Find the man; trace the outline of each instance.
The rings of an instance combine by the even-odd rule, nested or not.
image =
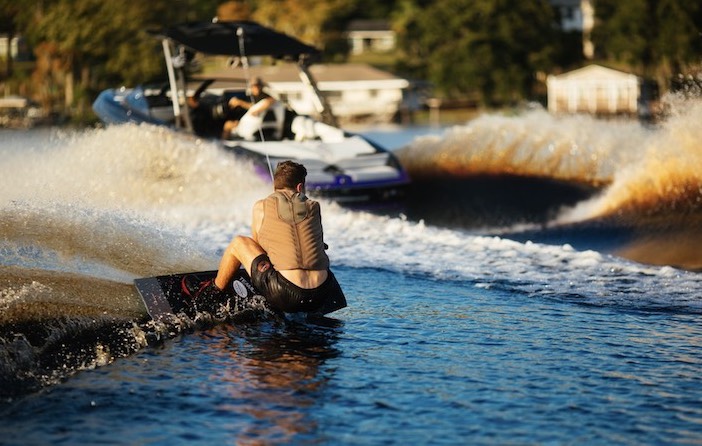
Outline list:
[[[234,110],[238,107],[245,110],[250,110],[254,105],[258,105],[250,112],[255,116],[264,116],[271,107],[276,103],[275,99],[263,91],[264,83],[261,78],[257,78],[250,84],[250,90],[252,102],[247,101],[233,96],[228,103],[229,109]],[[224,123],[223,130],[223,139],[229,138],[236,129],[239,123],[238,119],[233,120],[228,120]]]
[[[266,198],[257,202],[253,207],[252,237],[236,236],[225,250],[221,260],[216,278],[201,285],[197,291],[184,279],[183,290],[194,298],[196,307],[212,309],[213,305],[222,300],[222,290],[230,284],[236,272],[242,264],[250,276],[255,287],[262,292],[273,309],[284,312],[316,312],[328,299],[343,298],[343,293],[330,268],[323,236],[319,203],[305,197],[306,168],[302,165],[291,161],[278,163],[274,176],[274,192]]]
[[[223,136],[223,129],[226,122],[238,122],[247,110],[243,108],[230,107],[229,100],[219,95],[209,94],[202,95],[215,80],[209,79],[202,83],[193,95],[187,97],[186,102],[190,110],[190,115],[195,133],[200,136],[213,137],[219,137]]]

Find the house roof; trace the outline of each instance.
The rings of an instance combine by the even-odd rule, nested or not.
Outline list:
[[[388,72],[378,69],[366,64],[317,64],[309,67],[310,72],[318,83],[361,81],[407,81]],[[278,64],[267,66],[254,66],[249,68],[250,77],[260,77],[265,83],[277,83],[300,82],[297,67],[293,64]],[[240,69],[227,69],[196,76],[200,78],[212,78],[242,82],[246,74]]]
[[[581,0],[549,0],[550,4],[556,7],[562,7],[581,8]]]
[[[388,31],[391,29],[388,21],[384,20],[352,20],[349,24],[346,31]]]
[[[633,77],[635,78],[635,75],[621,71],[612,69],[598,65],[593,64],[575,70],[558,75],[552,75],[551,77],[557,80],[562,81],[593,80],[620,80]]]

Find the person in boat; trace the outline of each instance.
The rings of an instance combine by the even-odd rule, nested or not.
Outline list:
[[[301,164],[290,161],[278,163],[274,176],[274,193],[255,203],[253,208],[252,237],[240,235],[234,237],[222,256],[216,278],[203,283],[193,283],[192,276],[185,276],[182,285],[184,293],[192,297],[197,308],[216,312],[219,303],[224,300],[223,291],[230,284],[236,272],[242,265],[249,274],[255,287],[263,293],[270,306],[276,311],[288,313],[304,312],[313,313],[320,309],[327,300],[343,297],[343,292],[329,266],[330,262],[326,252],[327,246],[324,242],[320,208],[319,203],[306,197],[305,190],[306,168]]]
[[[250,113],[255,116],[264,116],[264,120],[267,113],[276,103],[276,99],[269,95],[263,91],[265,84],[261,78],[256,78],[249,86],[252,102],[236,97],[232,97],[227,104],[230,110],[242,109]],[[235,131],[239,124],[239,119],[231,119],[224,122],[223,133],[223,138],[227,140]]]
[[[214,79],[208,79],[200,85],[193,95],[188,96],[186,101],[191,114],[193,129],[197,135],[207,137],[221,137],[223,133],[223,129],[226,122],[238,121],[245,114],[246,110],[242,108],[234,108],[230,107],[227,100],[221,96],[209,94],[202,95],[206,90],[214,81]]]

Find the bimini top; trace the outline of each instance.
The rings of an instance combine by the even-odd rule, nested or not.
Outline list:
[[[208,54],[236,56],[270,56],[280,59],[299,59],[320,54],[319,50],[302,42],[297,39],[250,21],[210,22],[203,21],[182,23],[165,29],[163,35],[196,51]],[[242,36],[244,41],[239,41]]]

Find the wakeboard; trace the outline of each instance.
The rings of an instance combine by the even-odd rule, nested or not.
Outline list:
[[[194,276],[199,283],[216,278],[217,270],[213,271],[206,271],[167,275],[135,279],[134,284],[145,306],[150,317],[154,320],[158,321],[166,317],[183,313],[191,317],[195,317],[196,309],[191,297],[184,292],[182,284],[184,276]],[[224,290],[223,301],[236,301],[240,309],[255,308],[262,308],[260,303],[265,302],[265,298],[261,292],[255,288],[247,272],[242,267],[236,273],[231,284]],[[338,310],[347,306],[346,299],[342,296],[338,299],[328,299],[318,313],[324,315]]]

